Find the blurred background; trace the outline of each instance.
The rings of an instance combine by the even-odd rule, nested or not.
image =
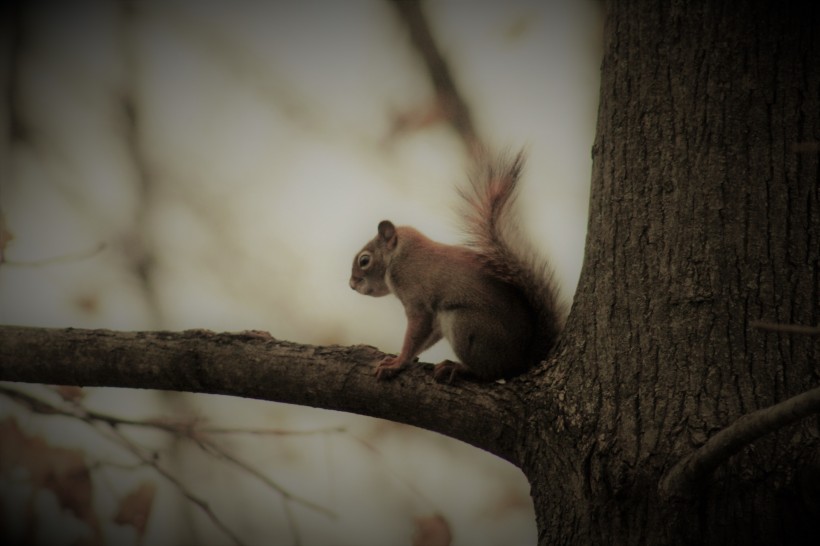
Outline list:
[[[394,298],[366,298],[348,288],[351,261],[382,219],[412,225],[436,240],[456,243],[460,236],[453,207],[473,150],[527,148],[529,156],[519,204],[524,230],[553,262],[566,301],[573,295],[583,253],[600,58],[601,11],[598,2],[533,0],[498,2],[358,0],[347,2],[73,0],[13,2],[3,4],[0,213],[0,324],[141,330],[168,329],[267,330],[276,338],[311,344],[371,344],[387,352],[399,351],[405,326],[402,305]],[[527,481],[515,467],[475,448],[425,431],[365,417],[228,397],[111,389],[69,389],[5,383],[0,391],[0,528],[8,543],[63,544],[232,544],[373,545],[398,544],[527,545],[537,540]],[[444,342],[421,356],[430,363],[450,355]]]

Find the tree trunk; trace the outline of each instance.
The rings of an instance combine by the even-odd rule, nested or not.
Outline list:
[[[692,2],[658,3],[615,1],[608,7],[586,257],[571,316],[553,367],[539,380],[550,399],[543,401],[540,425],[524,449],[525,471],[532,481],[541,544],[758,544],[795,543],[820,536],[820,434],[816,415],[754,442],[684,491],[662,496],[658,484],[666,472],[719,431],[743,415],[819,386],[818,337],[754,328],[753,320],[806,325],[820,324],[820,213],[818,155],[820,148],[820,20],[810,9],[769,2]]]

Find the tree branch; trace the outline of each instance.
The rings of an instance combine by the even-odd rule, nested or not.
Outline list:
[[[820,335],[820,326],[811,326],[792,324],[785,324],[769,322],[767,321],[757,320],[750,323],[753,328],[776,332],[811,335]]]
[[[711,474],[715,469],[748,444],[767,434],[814,413],[820,413],[820,386],[766,408],[744,415],[709,439],[706,443],[672,468],[660,482],[660,492],[666,497],[685,496],[702,480]]]
[[[235,545],[242,546],[244,544],[238,535],[220,519],[210,506],[209,502],[195,494],[172,472],[168,470],[158,462],[155,458],[143,453],[139,446],[133,443],[130,439],[115,428],[111,428],[111,432],[114,438],[124,447],[128,450],[144,464],[153,468],[158,473],[171,483],[182,495],[199,508],[217,528],[230,538]]]
[[[232,455],[223,447],[207,437],[209,433],[207,428],[180,422],[174,423],[163,420],[137,420],[124,418],[91,410],[73,402],[71,410],[58,407],[21,391],[0,385],[0,393],[34,412],[46,415],[59,415],[79,420],[91,426],[101,423],[108,425],[111,429],[118,430],[123,426],[149,428],[162,431],[188,440],[196,444],[205,452],[226,461],[242,470],[265,484],[277,493],[286,501],[291,501],[329,517],[336,517],[335,513],[323,506],[299,496],[272,480],[254,467]]]
[[[107,330],[55,329],[9,326],[0,326],[0,380],[68,385],[143,388],[229,395],[296,404],[368,415],[429,429],[466,442],[516,463],[516,452],[525,423],[523,405],[510,385],[461,382],[456,385],[437,384],[422,366],[411,367],[394,380],[380,383],[373,375],[373,364],[385,356],[371,346],[311,346],[276,340],[263,332],[217,333],[205,330],[190,330],[182,332],[120,332]]]
[[[459,90],[448,64],[439,50],[419,1],[391,0],[408,30],[411,41],[422,58],[435,90],[438,99],[444,108],[449,118],[450,123],[471,152],[481,148],[481,140],[475,128],[470,109]]]

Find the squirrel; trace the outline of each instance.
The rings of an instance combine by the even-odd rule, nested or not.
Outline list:
[[[465,206],[460,217],[469,239],[465,246],[446,245],[433,241],[412,227],[396,226],[389,220],[379,222],[377,235],[355,255],[349,286],[360,294],[379,297],[392,293],[402,302],[408,320],[401,353],[396,356],[387,356],[378,363],[375,373],[378,380],[391,378],[444,336],[461,362],[446,360],[436,365],[433,372],[434,380],[451,382],[458,375],[474,376],[485,381],[514,377],[547,357],[562,327],[563,313],[550,269],[519,236],[512,210],[524,161],[524,152],[512,158],[481,159],[468,187],[459,190]]]

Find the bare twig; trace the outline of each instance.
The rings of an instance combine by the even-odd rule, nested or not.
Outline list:
[[[313,502],[299,497],[275,482],[258,470],[227,452],[223,447],[209,440],[202,440],[205,447],[213,454],[225,460],[266,484],[280,494],[286,501],[295,502],[312,509],[334,519],[337,515],[332,511]]]
[[[391,0],[409,32],[411,41],[423,60],[436,93],[439,102],[446,112],[451,125],[464,142],[470,152],[475,152],[481,148],[481,141],[476,130],[469,107],[463,98],[456,84],[449,66],[440,51],[432,35],[430,28],[419,1]]]
[[[161,181],[152,166],[146,147],[144,126],[145,122],[140,93],[142,74],[138,60],[137,31],[139,24],[133,1],[123,0],[121,4],[121,26],[119,34],[125,81],[119,98],[120,102],[123,141],[135,175],[136,205],[134,221],[121,240],[120,250],[127,261],[129,272],[134,275],[155,325],[160,326],[164,321],[164,312],[156,285],[157,255],[156,242],[146,227],[152,211],[156,206],[157,185]]]
[[[301,537],[298,526],[290,504],[287,499],[283,499],[283,507],[290,530],[294,539],[294,546],[301,546],[302,542]]]
[[[243,543],[239,537],[223,522],[218,517],[209,506],[208,502],[196,495],[191,491],[173,474],[160,465],[155,458],[143,454],[139,447],[132,442],[120,431],[115,428],[110,428],[111,432],[119,442],[145,464],[150,466],[161,475],[174,485],[183,496],[203,511],[213,524],[229,537],[236,545],[242,545]]]
[[[128,419],[90,410],[76,403],[72,404],[72,409],[58,407],[23,392],[0,385],[0,393],[27,407],[33,412],[51,415],[61,415],[79,419],[89,424],[103,423],[114,429],[120,426],[130,426],[155,429],[184,438],[196,443],[205,451],[228,462],[259,480],[281,495],[286,501],[295,502],[329,517],[336,517],[334,512],[309,500],[302,498],[283,487],[247,463],[230,454],[221,446],[205,437],[203,433],[207,430],[190,421],[184,422],[175,422],[158,419],[140,420]],[[244,433],[249,431],[257,433],[261,430],[245,429]],[[232,429],[222,428],[217,430],[226,432]],[[335,431],[341,429],[328,429]]]
[[[80,420],[96,429],[101,424],[108,425],[111,436],[116,441],[134,455],[144,464],[152,467],[158,473],[174,485],[183,496],[203,511],[213,524],[229,537],[236,544],[241,546],[243,544],[239,537],[214,513],[207,502],[188,489],[177,477],[160,465],[154,457],[145,455],[140,447],[135,444],[116,427],[117,424],[114,419],[98,419],[75,404],[72,409],[61,408],[23,392],[0,385],[0,393],[35,412],[50,415],[60,415]]]
[[[347,428],[342,426],[336,427],[327,427],[314,429],[296,430],[291,430],[271,428],[231,428],[203,426],[198,429],[201,433],[210,434],[240,434],[270,436],[308,436],[341,433],[347,432]]]
[[[660,482],[660,491],[665,497],[685,496],[702,480],[708,476],[719,466],[744,447],[763,436],[809,415],[820,412],[820,387],[795,396],[772,406],[744,415],[712,437],[696,451],[685,458],[670,470]]]
[[[440,508],[428,497],[411,481],[402,474],[389,466],[387,457],[373,444],[363,438],[353,435],[348,436],[362,447],[366,449],[370,454],[378,457],[383,467],[385,467],[395,480],[426,504],[435,512],[440,511]]]
[[[73,262],[91,258],[98,254],[107,247],[105,242],[100,242],[93,248],[36,260],[12,260],[6,259],[2,262],[7,266],[30,267],[40,267],[42,266]]]
[[[212,455],[223,459],[244,471],[267,485],[271,488],[280,493],[283,503],[283,508],[288,526],[294,538],[294,545],[299,546],[301,542],[298,526],[291,508],[291,502],[295,501],[315,510],[321,512],[329,517],[335,518],[336,514],[330,510],[303,499],[297,497],[285,489],[256,469],[228,453],[220,446],[206,440],[202,448],[208,450]]]
[[[772,322],[757,320],[750,323],[752,327],[757,329],[778,332],[799,334],[812,335],[820,335],[820,326],[809,326],[793,324],[774,323]]]
[[[792,148],[793,153],[820,153],[820,141],[802,141],[793,143]]]

